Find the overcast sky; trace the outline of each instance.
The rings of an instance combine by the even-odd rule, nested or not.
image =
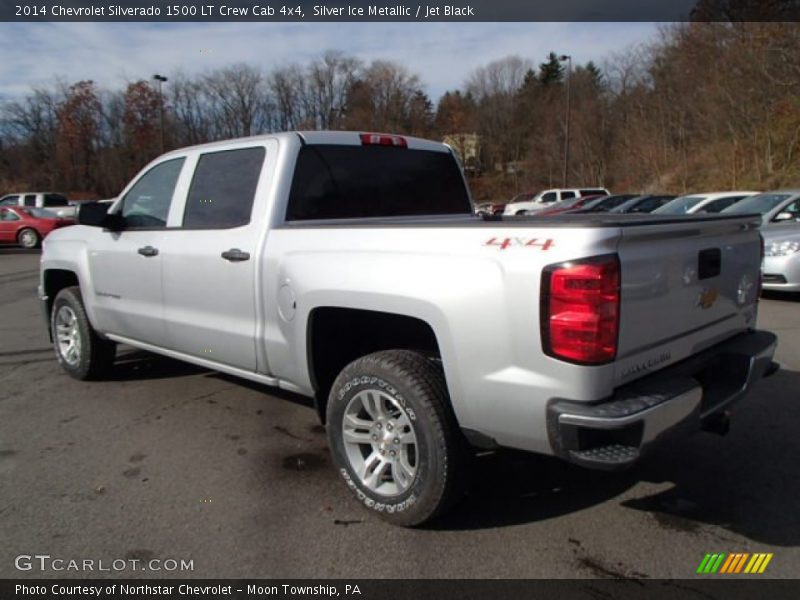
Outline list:
[[[610,53],[654,38],[658,25],[649,23],[193,23],[169,24],[147,23],[2,23],[0,27],[0,97],[8,98],[26,94],[32,86],[53,83],[58,76],[68,82],[91,78],[103,88],[116,89],[131,81],[150,78],[156,72],[168,75],[179,69],[191,74],[239,62],[270,67],[293,62],[304,62],[330,49],[340,50],[364,60],[387,59],[399,61],[421,77],[428,93],[436,100],[445,90],[459,88],[472,69],[507,55],[516,54],[540,63],[550,50],[571,55],[576,63],[601,62]]]

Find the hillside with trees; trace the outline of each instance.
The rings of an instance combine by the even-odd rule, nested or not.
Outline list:
[[[151,81],[131,81],[125,89],[109,89],[93,81],[63,82],[40,88],[0,106],[0,192],[25,189],[65,190],[77,196],[107,197],[116,194],[133,174],[162,151],[162,113],[164,149],[227,138],[294,129],[340,129],[395,132],[437,139],[466,133],[479,141],[475,168],[467,172],[477,200],[503,200],[518,191],[561,186],[566,126],[566,87],[570,85],[569,185],[603,185],[613,190],[684,192],[709,189],[800,187],[800,27],[794,23],[684,23],[664,27],[653,42],[616,53],[597,64],[574,57],[571,73],[555,52],[548,57],[512,56],[474,68],[461,88],[430,99],[423,81],[400,63],[378,60],[368,63],[332,50],[303,65],[238,64],[199,74],[171,73],[161,96]]]

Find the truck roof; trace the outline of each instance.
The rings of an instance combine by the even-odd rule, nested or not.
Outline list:
[[[445,144],[415,137],[388,133],[345,131],[291,131],[228,139],[191,146],[183,147],[167,152],[162,156],[179,155],[189,150],[208,149],[221,150],[227,148],[239,147],[243,144],[264,141],[272,139],[285,140],[299,137],[302,143],[315,145],[322,144],[362,146],[361,136],[366,133],[372,135],[389,136],[397,138],[402,138],[409,149],[445,152],[451,152],[451,147]]]

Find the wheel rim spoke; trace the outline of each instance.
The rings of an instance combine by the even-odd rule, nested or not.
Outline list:
[[[364,486],[379,496],[397,496],[407,491],[413,484],[417,471],[416,437],[413,422],[404,408],[393,396],[380,389],[366,389],[355,394],[349,401],[342,418],[342,440],[349,465]]]
[[[59,308],[55,318],[55,331],[58,351],[65,362],[71,366],[76,366],[80,360],[81,344],[80,331],[78,325],[77,317],[71,307],[65,305]]]
[[[371,444],[372,440],[371,435],[368,431],[366,432],[357,431],[349,429],[345,429],[343,433],[345,441],[350,443],[361,444]]]

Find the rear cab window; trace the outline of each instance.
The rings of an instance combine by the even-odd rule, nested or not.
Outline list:
[[[472,214],[471,202],[458,164],[451,153],[386,146],[361,146],[310,144],[301,147],[295,168],[286,215],[286,221],[437,215]]]
[[[24,206],[29,207],[35,207],[36,205],[36,195],[34,194],[27,194],[29,195],[25,195],[23,200]]]

